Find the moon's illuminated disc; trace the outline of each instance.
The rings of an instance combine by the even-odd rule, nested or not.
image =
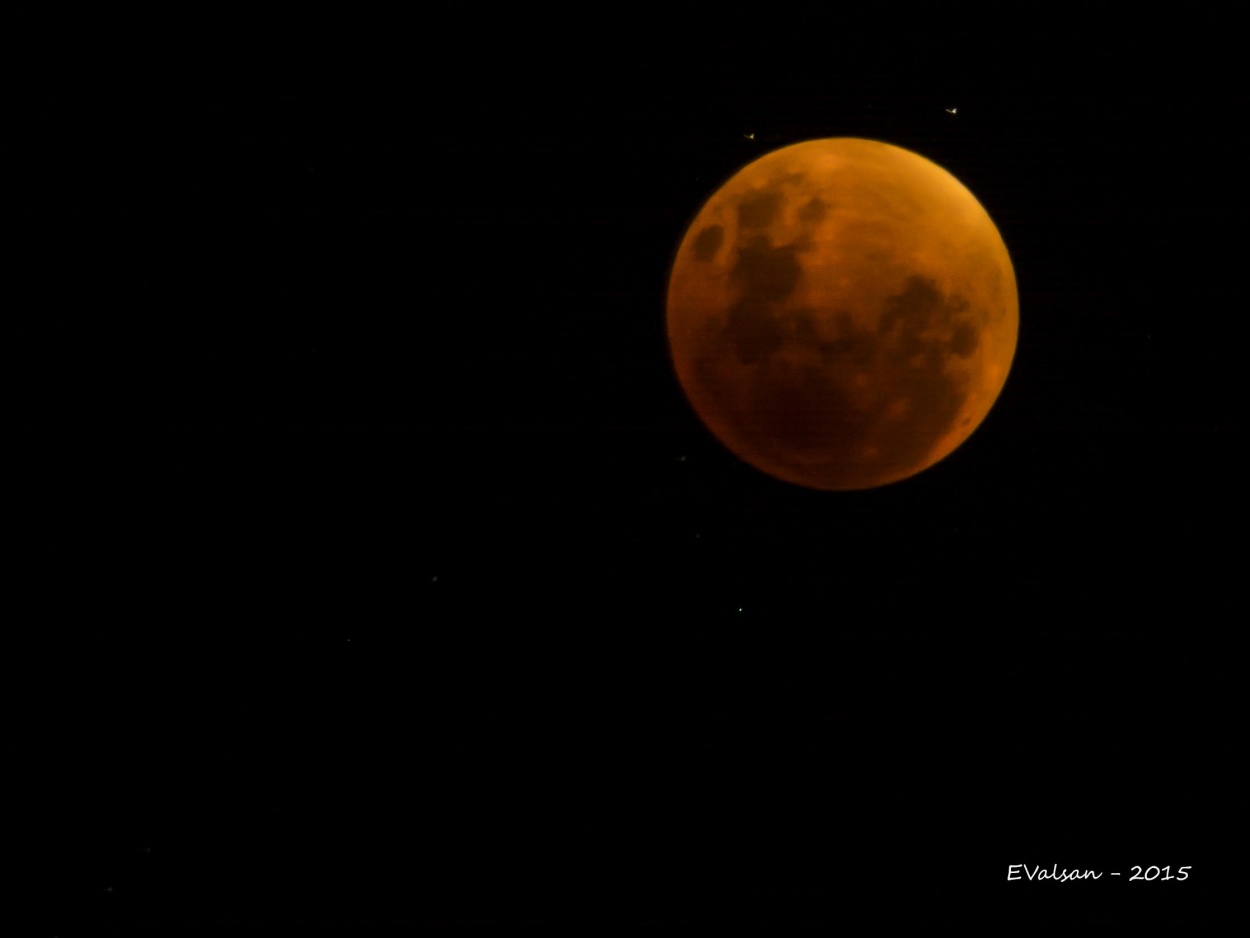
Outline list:
[[[948,172],[917,154],[885,143],[850,137],[803,142],[770,153],[743,168],[710,197],[693,220],[676,254],[668,289],[667,326],[672,358],[680,382],[698,416],[730,450],[762,471],[792,483],[825,490],[872,488],[908,477],[936,463],[962,444],[985,417],[1004,385],[1016,348],[1019,315],[1014,271],[1002,238],[980,202]]]

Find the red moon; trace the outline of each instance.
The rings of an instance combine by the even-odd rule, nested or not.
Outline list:
[[[667,298],[667,329],[672,359],[681,386],[698,416],[722,443],[747,463],[785,482],[822,490],[868,489],[905,479],[933,465],[959,447],[982,422],[1004,386],[1016,349],[1019,319],[1016,280],[1007,249],[995,225],[977,199],[947,171],[915,153],[879,141],[833,137],[800,143],[769,153],[738,171],[703,205],[686,232],[673,263]]]

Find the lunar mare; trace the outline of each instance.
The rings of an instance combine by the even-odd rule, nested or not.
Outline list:
[[[942,459],[963,443],[985,417],[1004,385],[1016,349],[1018,305],[1013,265],[996,227],[976,198],[948,172],[915,153],[877,141],[834,137],[797,144],[763,156],[731,177],[703,206],[689,227],[674,259],[667,299],[667,329],[673,363],[684,392],[701,420],[728,448],[754,467],[788,482],[823,490],[867,489],[910,477]]]

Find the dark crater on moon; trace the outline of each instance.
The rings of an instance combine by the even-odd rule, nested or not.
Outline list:
[[[766,237],[755,236],[739,248],[737,261],[730,273],[731,280],[739,286],[739,298],[729,312],[724,334],[742,364],[755,364],[766,359],[777,351],[785,340],[785,331],[776,310],[778,303],[792,294],[802,275],[802,268],[798,258],[798,248],[794,245],[774,247]]]
[[[693,252],[697,260],[705,263],[711,261],[719,250],[724,240],[724,228],[719,225],[709,225],[701,230],[696,236],[693,242]]]
[[[740,199],[737,209],[739,230],[769,226],[776,218],[784,201],[784,194],[780,188],[767,188],[750,192]]]
[[[798,216],[801,221],[809,225],[818,223],[824,219],[830,210],[830,206],[818,196],[814,196],[799,209]]]

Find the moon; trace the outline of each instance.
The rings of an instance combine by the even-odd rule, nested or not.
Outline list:
[[[675,256],[668,285],[666,319],[671,359],[681,386],[698,417],[726,447],[747,463],[780,480],[819,490],[862,490],[892,483],[924,471],[959,447],[983,421],[1004,386],[1015,352],[1019,321],[1016,280],[1007,248],[984,207],[952,174],[918,154],[883,142],[853,138],[829,138],[798,143],[769,153],[742,168],[708,199],[687,229]]]

